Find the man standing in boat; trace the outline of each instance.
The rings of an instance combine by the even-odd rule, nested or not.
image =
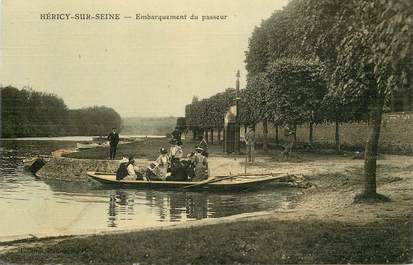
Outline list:
[[[119,135],[116,131],[116,128],[112,128],[112,132],[108,135],[107,140],[109,141],[110,145],[110,158],[111,160],[115,159],[117,146],[119,141]]]

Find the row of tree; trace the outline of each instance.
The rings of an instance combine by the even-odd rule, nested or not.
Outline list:
[[[229,88],[224,91],[224,92],[216,94],[209,98],[200,100],[196,97],[192,98],[192,103],[186,106],[185,110],[185,114],[186,124],[188,129],[192,130],[194,139],[197,139],[206,133],[208,139],[208,132],[210,132],[211,140],[213,143],[213,133],[215,128],[218,133],[218,139],[221,139],[221,134],[224,124],[224,116],[227,111],[229,106],[234,103],[234,100],[236,96],[236,92],[235,89]]]
[[[382,114],[387,108],[412,110],[413,46],[413,5],[411,0],[381,0],[367,1],[351,0],[347,1],[335,0],[293,0],[281,11],[277,11],[269,18],[263,21],[260,27],[256,27],[249,41],[249,48],[246,53],[247,83],[246,89],[241,92],[241,122],[252,124],[263,121],[265,133],[268,121],[277,125],[293,127],[305,123],[310,123],[310,142],[311,138],[312,123],[328,121],[336,122],[338,133],[338,124],[345,121],[369,120],[369,129],[365,153],[365,172],[366,186],[362,197],[376,197],[376,161]],[[193,114],[194,102],[187,107],[187,116],[198,117],[198,122],[190,119],[190,125],[206,126],[213,118],[208,112]],[[199,101],[213,106],[211,99]],[[394,106],[398,103],[404,103],[403,108]]]
[[[1,102],[1,137],[18,137],[41,136],[58,136],[81,135],[105,135],[114,127],[120,128],[121,124],[121,118],[119,114],[111,108],[103,107],[94,107],[71,110],[67,108],[63,100],[55,95],[46,93],[38,92],[28,89],[18,89],[10,86],[8,87],[0,88]]]

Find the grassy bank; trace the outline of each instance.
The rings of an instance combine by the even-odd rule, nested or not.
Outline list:
[[[194,228],[177,229],[171,230],[138,232],[125,234],[109,235],[66,240],[55,245],[23,249],[0,256],[0,260],[14,263],[45,264],[134,264],[253,264],[306,263],[408,263],[412,261],[411,229],[412,219],[404,219],[388,220],[360,225],[358,224],[328,221],[322,222],[316,220],[296,221],[283,221],[271,219],[254,221],[247,221]]]

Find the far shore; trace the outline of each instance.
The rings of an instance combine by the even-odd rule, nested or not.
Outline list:
[[[291,205],[290,209],[238,215],[223,218],[194,221],[166,227],[140,230],[131,229],[106,233],[94,233],[86,235],[40,239],[35,238],[1,244],[0,260],[20,264],[39,264],[50,263],[73,264],[95,263],[100,264],[190,264],[244,264],[259,263],[263,264],[286,263],[411,263],[413,259],[412,239],[413,195],[413,157],[409,156],[383,155],[378,162],[378,192],[389,197],[391,202],[370,204],[358,204],[353,202],[354,197],[363,189],[363,160],[353,160],[349,155],[329,155],[313,153],[297,153],[290,159],[282,158],[276,149],[265,154],[260,151],[255,163],[248,165],[248,172],[286,172],[302,176],[313,185],[310,189],[297,189],[298,196],[291,198]],[[244,172],[244,156],[223,155],[219,145],[214,145],[209,159],[212,171],[216,174]],[[150,145],[143,142],[125,145],[129,149],[120,149],[119,156],[135,149],[135,155],[151,159],[157,154],[152,152],[167,143],[166,139],[151,140]],[[104,153],[91,150],[76,154],[98,157]],[[191,149],[193,143],[184,143],[184,149]]]

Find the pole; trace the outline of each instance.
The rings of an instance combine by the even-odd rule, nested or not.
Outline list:
[[[245,159],[244,172],[245,176],[247,173],[247,162],[248,152],[247,147],[246,145]]]
[[[235,138],[234,149],[234,153],[239,154],[240,154],[240,122],[239,118],[240,112],[239,107],[239,103],[240,97],[239,99],[240,87],[240,82],[239,80],[240,76],[240,72],[241,71],[237,70],[236,77],[236,96],[235,100],[236,108],[236,115]]]

